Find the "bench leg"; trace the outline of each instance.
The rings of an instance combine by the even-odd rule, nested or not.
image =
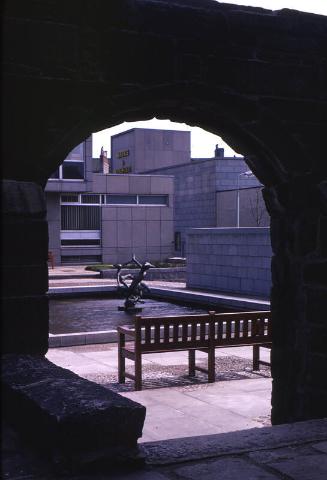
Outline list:
[[[189,376],[195,376],[195,355],[196,351],[194,350],[190,350],[188,351],[189,361]]]
[[[119,383],[125,383],[125,358],[123,355],[122,350],[124,346],[125,348],[125,338],[124,334],[120,333],[119,332],[118,339],[118,379]]]
[[[208,382],[211,383],[215,382],[215,349],[213,348],[209,348],[208,353]]]
[[[258,345],[254,345],[253,348],[253,370],[260,370],[260,365],[259,363],[260,359],[260,346]]]
[[[142,358],[140,354],[136,354],[135,357],[135,390],[138,391],[142,390]]]

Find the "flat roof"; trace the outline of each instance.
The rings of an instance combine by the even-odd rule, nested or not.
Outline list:
[[[147,131],[166,132],[176,132],[191,133],[191,130],[185,130],[167,129],[163,129],[145,128],[141,128],[135,127],[116,134],[111,136],[111,138],[112,138],[127,134],[127,133],[138,130],[141,131]]]

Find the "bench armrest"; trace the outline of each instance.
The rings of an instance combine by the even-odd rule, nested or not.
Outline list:
[[[117,328],[117,332],[120,333],[130,336],[135,337],[135,330],[133,326],[118,326]]]

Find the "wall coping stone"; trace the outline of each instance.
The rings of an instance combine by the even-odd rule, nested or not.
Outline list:
[[[60,466],[73,465],[78,469],[87,465],[99,462],[137,461],[139,453],[136,440],[141,436],[145,417],[145,407],[102,386],[82,378],[69,370],[57,366],[42,356],[7,354],[2,357],[3,366],[2,385],[4,411],[8,422],[33,445],[38,447]]]
[[[242,227],[238,228],[234,227],[230,228],[231,227],[213,227],[211,228],[192,228],[187,230],[187,235],[204,235],[202,234],[215,235],[219,234],[221,235],[226,234],[241,235],[256,234],[265,235],[269,234],[270,228],[268,227]]]

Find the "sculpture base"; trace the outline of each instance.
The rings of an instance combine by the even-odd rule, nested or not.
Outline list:
[[[127,313],[132,313],[130,314],[138,313],[142,311],[142,309],[141,307],[137,307],[127,308],[123,306],[119,306],[118,309],[120,311],[125,311]]]

